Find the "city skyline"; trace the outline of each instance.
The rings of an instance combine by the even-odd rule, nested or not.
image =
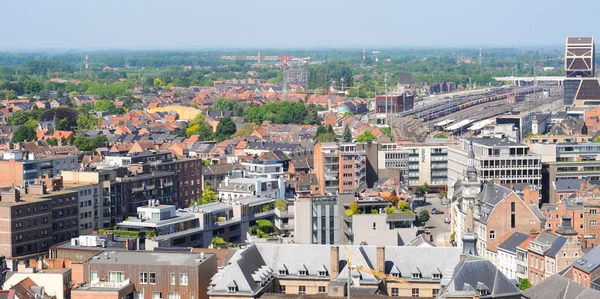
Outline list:
[[[123,3],[113,0],[89,3],[83,6],[79,2],[70,0],[60,3],[48,3],[40,1],[0,3],[0,10],[13,12],[6,16],[5,23],[15,25],[5,37],[0,49],[5,50],[72,49],[196,49],[229,48],[312,48],[411,47],[500,47],[561,45],[567,36],[596,36],[592,19],[580,18],[576,27],[567,26],[556,20],[562,13],[563,6],[556,1],[544,1],[542,6],[536,1],[523,3],[513,0],[504,2],[502,6],[492,7],[474,0],[460,1],[454,5],[447,5],[447,2],[435,0],[424,3],[412,3],[381,1],[375,4],[362,1],[336,1],[320,2],[309,0],[300,4],[274,1],[248,2],[244,1],[212,2],[177,1],[168,5],[155,1],[128,1]],[[600,4],[574,0],[573,7],[587,6],[590,11],[600,8]]]

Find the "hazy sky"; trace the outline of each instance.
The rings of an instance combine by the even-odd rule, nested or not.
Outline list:
[[[285,47],[356,47],[413,46],[476,46],[480,44],[491,46],[554,45],[563,44],[566,36],[600,36],[594,12],[600,11],[600,1],[590,0],[406,0],[370,1],[348,0],[230,0],[55,0],[0,0],[2,30],[0,44],[1,49],[105,49],[109,48],[140,49],[222,48],[229,47],[260,48]],[[577,10],[580,18],[566,20],[566,3]]]

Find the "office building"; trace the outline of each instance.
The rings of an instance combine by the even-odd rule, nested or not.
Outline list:
[[[564,81],[564,105],[570,105],[581,106],[596,105],[600,104],[600,83],[596,77],[595,70],[595,46],[593,37],[570,37],[566,39],[565,58],[565,65],[566,77]]]
[[[474,159],[474,167],[480,180],[492,181],[498,184],[509,186],[512,184],[523,184],[540,188],[542,176],[541,171],[541,155],[532,153],[527,145],[522,144],[509,141],[505,139],[489,138],[473,138],[469,139],[460,139],[457,144],[448,147],[448,181],[449,191],[448,195],[451,197],[453,191],[451,187],[463,174],[467,167],[469,148],[471,142],[472,144]]]
[[[406,111],[412,109],[414,106],[414,95],[405,93],[400,94],[380,95],[375,97],[375,108],[377,114],[383,114],[390,113],[394,114]]]
[[[512,124],[514,130],[519,131],[515,134],[517,134],[517,142],[521,142],[528,134],[532,133],[533,121],[533,114],[529,112],[521,112],[516,114],[504,115],[500,116],[496,118],[496,124],[499,125],[508,124]]]
[[[284,69],[283,84],[283,89],[289,89],[291,85],[296,85],[302,88],[308,88],[308,83],[307,72],[306,68],[294,67]]]
[[[60,174],[61,171],[68,170],[74,170],[79,168],[78,157],[78,152],[70,152],[66,151],[64,154],[56,155],[46,155],[42,157],[26,151],[18,150],[12,150],[3,153],[2,160],[0,160],[0,173],[2,173],[2,180],[0,180],[0,188],[15,186],[23,187],[34,182],[37,178],[46,177],[50,178]]]

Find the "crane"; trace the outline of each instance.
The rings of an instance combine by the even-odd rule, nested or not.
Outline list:
[[[346,254],[346,259],[348,270],[348,278],[347,295],[348,299],[350,299],[352,279],[352,270],[362,271],[370,274],[379,278],[393,281],[401,283],[408,283],[408,282],[400,278],[389,275],[383,272],[378,271],[364,266],[353,264],[351,260],[351,256],[357,257],[356,255],[350,251],[348,247],[344,245],[343,248]]]
[[[306,57],[300,58],[292,56],[261,56],[259,49],[257,56],[233,56],[229,55],[217,56],[217,59],[228,60],[247,60],[258,61],[258,65],[260,66],[260,62],[265,60],[274,61],[283,61],[283,66],[286,67],[288,66],[288,61],[300,61],[303,63],[307,63],[310,59],[310,57]]]

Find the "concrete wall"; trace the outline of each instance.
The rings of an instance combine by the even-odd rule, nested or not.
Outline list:
[[[397,231],[389,229],[389,225],[386,221],[386,214],[363,214],[361,215],[356,215],[352,216],[352,230],[354,234],[354,244],[359,244],[364,241],[368,244],[372,245],[399,246],[399,237]]]

